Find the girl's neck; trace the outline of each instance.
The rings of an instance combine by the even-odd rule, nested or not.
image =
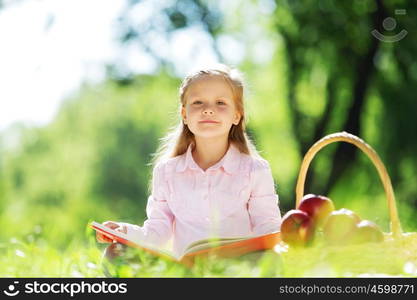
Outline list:
[[[229,147],[229,143],[228,139],[224,140],[202,140],[196,138],[196,144],[192,152],[194,160],[204,171],[215,164],[223,158],[227,151]]]

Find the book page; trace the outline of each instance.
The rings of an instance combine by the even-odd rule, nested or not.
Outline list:
[[[230,239],[221,239],[209,240],[201,241],[197,242],[197,244],[190,245],[185,251],[184,255],[188,254],[189,253],[196,252],[201,250],[205,250],[205,249],[217,247],[231,243],[243,240],[246,240],[246,238],[237,239],[233,238],[228,238]]]
[[[216,238],[216,237],[200,240],[194,242],[189,245],[184,252],[184,255],[194,252],[207,249],[221,246],[236,242],[255,238],[272,234],[276,233],[277,232],[273,232],[271,233],[250,236],[236,237],[220,237]]]
[[[187,246],[186,250],[188,253],[188,250],[197,246],[205,245],[209,245],[227,242],[230,242],[246,239],[251,237],[244,237],[232,238],[234,237],[226,238],[222,238],[218,237],[220,238],[210,238],[196,241]]]

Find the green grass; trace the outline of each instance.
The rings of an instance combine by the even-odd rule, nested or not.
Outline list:
[[[320,245],[304,249],[290,249],[283,244],[271,251],[250,254],[237,258],[222,259],[217,257],[211,257],[204,259],[197,259],[193,268],[188,268],[182,265],[153,256],[146,252],[131,248],[127,250],[123,258],[117,259],[111,263],[106,260],[102,260],[102,255],[105,245],[97,244],[91,231],[81,240],[74,240],[64,249],[58,249],[43,239],[39,239],[31,242],[14,239],[0,244],[0,277],[7,277],[361,277],[384,276],[417,277],[417,236],[413,235],[401,240],[388,241],[378,244],[368,244],[344,247],[328,247]]]

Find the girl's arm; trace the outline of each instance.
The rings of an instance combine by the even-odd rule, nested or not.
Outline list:
[[[274,183],[271,170],[269,164],[266,160],[254,159],[251,174],[251,185],[252,189],[250,198],[248,202],[248,209],[252,226],[252,230],[254,234],[264,234],[280,230],[281,219],[281,215],[278,204],[278,196],[275,191]]]
[[[173,230],[173,224],[174,216],[167,203],[167,185],[164,174],[164,165],[159,164],[153,169],[152,194],[148,197],[147,208],[146,206],[147,219],[142,227],[137,225],[123,223],[127,228],[127,233],[134,235],[138,238],[146,242],[154,244],[158,246],[162,246],[171,238]]]

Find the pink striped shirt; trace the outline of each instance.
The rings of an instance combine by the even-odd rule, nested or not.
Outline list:
[[[133,234],[138,238],[152,244],[162,247],[172,238],[173,253],[180,254],[191,243],[197,240],[215,236],[220,237],[235,237],[262,234],[280,230],[281,215],[278,205],[278,196],[275,191],[273,178],[269,164],[266,160],[241,153],[236,146],[231,143],[229,149],[219,162],[203,171],[194,160],[192,154],[192,144],[184,154],[160,163],[154,167],[152,193],[148,199],[146,210],[148,218],[141,227],[136,225],[128,224],[128,234]]]

